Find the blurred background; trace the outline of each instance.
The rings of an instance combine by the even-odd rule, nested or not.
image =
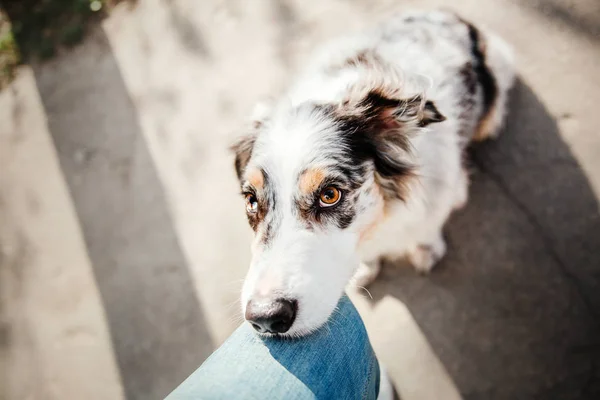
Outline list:
[[[499,140],[472,148],[469,164],[472,174],[470,201],[447,225],[448,255],[430,276],[419,276],[401,263],[388,263],[369,293],[351,293],[365,321],[375,348],[404,399],[599,399],[600,395],[600,4],[599,0],[458,0],[454,2],[398,0],[205,0],[2,0],[0,7],[0,399],[160,399],[192,372],[241,322],[237,296],[249,261],[250,233],[227,148],[242,128],[256,100],[279,93],[315,47],[325,40],[372,25],[387,16],[406,9],[450,7],[465,18],[496,31],[515,47],[520,77],[512,93],[508,122]]]

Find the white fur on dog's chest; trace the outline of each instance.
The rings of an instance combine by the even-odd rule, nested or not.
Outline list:
[[[388,212],[383,222],[373,229],[364,240],[360,243],[358,248],[360,257],[362,261],[368,263],[378,261],[379,258],[384,257],[394,258],[403,256],[408,248],[412,246],[416,243],[415,237],[419,236],[418,227],[422,222],[424,216],[424,212],[409,212],[404,205],[399,205],[398,209]]]

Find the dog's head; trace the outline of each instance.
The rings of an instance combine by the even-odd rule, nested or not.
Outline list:
[[[384,214],[387,201],[407,197],[406,185],[414,173],[410,150],[412,137],[427,125],[444,119],[433,104],[419,96],[401,98],[383,90],[350,91],[338,102],[321,104],[304,102],[294,106],[282,104],[254,123],[252,133],[239,141],[234,147],[236,155],[235,164],[246,206],[247,217],[255,235],[252,250],[253,255],[242,293],[242,307],[245,317],[259,332],[297,336],[309,333],[327,321],[359,263],[356,247]]]

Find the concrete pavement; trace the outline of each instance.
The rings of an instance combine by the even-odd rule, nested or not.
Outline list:
[[[280,91],[294,71],[321,40],[371,24],[400,9],[446,5],[441,1],[317,1],[197,2],[146,0],[131,9],[124,3],[79,46],[47,63],[24,69],[10,88],[0,93],[0,138],[2,331],[0,353],[8,383],[0,391],[2,398],[161,398],[188,375],[240,322],[237,297],[248,261],[250,238],[227,149],[257,99]],[[472,152],[472,182],[468,206],[453,216],[447,228],[448,256],[429,277],[418,276],[398,262],[389,262],[371,290],[372,300],[363,293],[351,294],[366,322],[376,350],[389,368],[404,399],[449,399],[463,397],[467,399],[591,399],[600,397],[600,138],[600,69],[600,6],[593,0],[570,1],[462,0],[451,5],[467,19],[490,26],[516,47],[520,76],[511,100],[509,123],[498,141],[480,145]],[[17,250],[23,241],[40,251]],[[32,142],[18,140],[31,135],[38,139]]]

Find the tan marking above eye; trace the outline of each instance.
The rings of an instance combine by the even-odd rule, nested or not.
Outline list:
[[[299,188],[302,193],[306,195],[313,193],[318,189],[322,182],[325,178],[325,171],[321,169],[317,168],[311,168],[302,173],[299,179]]]
[[[327,207],[335,205],[341,198],[341,191],[335,187],[329,186],[322,190],[319,196],[320,200],[320,205],[323,207]]]
[[[257,190],[262,190],[264,186],[264,177],[263,173],[260,169],[254,168],[247,173],[247,181]]]

